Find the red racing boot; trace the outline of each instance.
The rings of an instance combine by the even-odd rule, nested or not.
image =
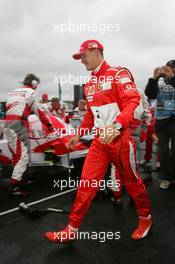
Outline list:
[[[143,238],[147,236],[148,233],[151,228],[153,222],[152,219],[151,215],[147,216],[149,217],[141,217],[140,215],[139,220],[139,224],[138,228],[134,231],[132,235],[132,239],[137,240],[143,239]]]
[[[45,237],[51,242],[56,243],[67,244],[73,241],[77,238],[77,233],[78,229],[75,228],[69,225],[67,226],[62,230],[57,232],[47,232],[45,233]]]

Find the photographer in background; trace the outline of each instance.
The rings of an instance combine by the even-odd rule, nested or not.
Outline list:
[[[160,154],[160,169],[161,177],[160,188],[167,189],[171,183],[171,182],[175,176],[175,60],[171,60],[165,66],[155,69],[153,78],[150,78],[146,87],[145,92],[149,99],[156,99],[157,101],[156,109],[155,114],[156,123],[155,125],[156,133],[158,137],[158,142]]]

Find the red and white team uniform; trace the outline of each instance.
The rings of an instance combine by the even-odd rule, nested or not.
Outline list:
[[[121,134],[114,139],[111,144],[102,144],[100,138],[97,134],[91,145],[87,156],[84,165],[81,178],[81,182],[89,182],[88,186],[81,184],[78,189],[69,218],[69,226],[71,230],[78,229],[88,210],[98,190],[98,187],[92,187],[94,180],[98,182],[105,176],[109,163],[112,162],[117,169],[116,171],[122,179],[125,188],[135,204],[137,212],[139,216],[140,222],[139,226],[132,235],[133,239],[139,239],[145,237],[150,228],[151,222],[150,202],[143,182],[138,172],[137,165],[136,166],[135,144],[131,134],[130,126],[132,123],[140,107],[140,100],[141,98],[134,83],[132,76],[128,70],[120,67],[112,68],[105,61],[97,72],[92,72],[92,79],[85,85],[84,90],[87,106],[87,111],[78,132],[81,137],[95,126],[97,131],[116,122],[122,125]],[[51,233],[46,233],[46,237],[53,242],[60,242],[58,237],[54,239],[52,231]]]
[[[40,119],[42,123],[46,125],[49,129],[53,127],[52,126],[49,120],[46,116],[43,110],[40,109],[37,99],[36,91],[30,86],[23,86],[23,87],[16,89],[9,93],[6,106],[6,117],[5,134],[7,138],[10,151],[12,152],[14,167],[12,175],[12,179],[19,181],[22,179],[23,174],[26,170],[29,159],[28,155],[27,132],[28,123],[27,118],[33,111]]]
[[[97,73],[92,73],[92,80],[85,86],[84,91],[87,102],[87,112],[82,123],[78,129],[81,136],[87,127],[90,131],[94,125],[98,129],[108,126],[115,122],[121,123],[122,127],[121,135],[116,138],[111,144],[102,144],[99,137],[97,135],[92,143],[87,157],[84,166],[81,179],[90,181],[95,178],[98,181],[104,177],[110,161],[117,167],[117,171],[121,175],[123,183],[127,191],[134,201],[139,216],[148,216],[150,213],[150,204],[145,187],[139,174],[137,169],[135,155],[135,145],[129,127],[133,120],[138,107],[140,107],[140,96],[133,81],[129,71],[120,67],[116,68],[111,68],[105,61]],[[76,228],[78,228],[91,203],[97,191],[95,188],[87,188],[79,187],[76,198],[70,216],[70,225]],[[103,83],[99,83],[102,76],[105,80]],[[111,78],[112,82],[105,82]],[[93,83],[96,78],[97,82]],[[81,199],[78,198],[81,194]],[[82,194],[83,191],[84,197]]]
[[[51,107],[50,106],[49,111],[53,116],[54,116],[58,117],[62,119],[64,118],[64,111],[63,111],[60,109],[55,109]]]

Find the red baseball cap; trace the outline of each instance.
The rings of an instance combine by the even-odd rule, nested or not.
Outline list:
[[[42,99],[48,99],[48,94],[42,94]]]
[[[74,54],[73,55],[72,57],[76,60],[82,59],[81,58],[81,54],[85,53],[88,50],[94,49],[96,48],[102,50],[104,49],[102,44],[96,40],[88,40],[84,42],[83,42],[80,47],[79,52]]]

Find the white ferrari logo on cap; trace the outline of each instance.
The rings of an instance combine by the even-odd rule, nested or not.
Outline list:
[[[88,49],[94,48],[98,48],[98,47],[97,43],[93,42],[89,43],[88,44]]]

